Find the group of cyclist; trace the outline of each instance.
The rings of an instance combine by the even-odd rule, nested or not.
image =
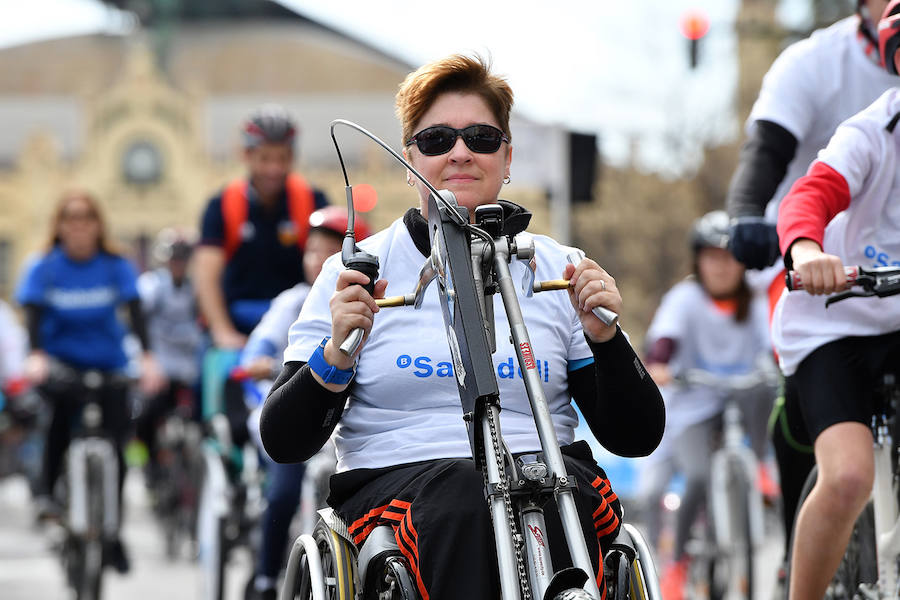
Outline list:
[[[497,597],[500,584],[484,481],[473,462],[436,289],[428,288],[414,322],[401,311],[382,312],[374,300],[415,289],[422,260],[432,254],[428,224],[429,191],[417,176],[453,193],[470,218],[481,205],[500,205],[505,235],[524,231],[531,216],[526,208],[500,198],[512,164],[512,88],[477,57],[454,55],[419,67],[402,82],[396,100],[404,157],[417,172],[406,174],[418,202],[384,230],[371,235],[363,221],[355,221],[358,246],[381,260],[378,280],[342,266],[339,253],[349,217],[292,170],[297,128],[283,108],[268,104],[250,115],[242,131],[247,177],[228,183],[205,207],[197,241],[184,228],[161,231],[154,253],[159,268],[140,275],[112,242],[98,200],[83,190],[66,191],[55,208],[45,249],[26,269],[15,298],[24,311],[29,353],[22,351],[24,334],[1,305],[3,347],[17,347],[1,356],[5,387],[25,379],[40,388],[59,361],[81,370],[135,370],[144,400],[135,433],[150,449],[149,485],[159,473],[153,462],[156,425],[186,393],[195,397],[194,418],[207,416],[200,402],[201,350],[210,345],[246,375],[247,437],[257,443],[269,478],[258,559],[246,588],[246,598],[274,598],[291,520],[298,506],[305,461],[332,442],[336,466],[328,499],[358,545],[379,525],[391,526],[422,598]],[[602,557],[621,527],[622,508],[613,486],[585,443],[574,440],[577,407],[600,444],[620,456],[655,455],[642,483],[644,503],[656,506],[674,470],[683,472],[687,481],[670,564],[664,570],[666,600],[680,600],[688,531],[704,501],[711,448],[722,411],[721,395],[678,378],[692,368],[723,376],[749,372],[774,353],[785,377],[772,433],[784,502],[785,529],[794,549],[789,591],[791,599],[821,598],[872,487],[871,391],[880,372],[900,372],[900,305],[896,298],[849,301],[826,310],[822,297],[846,288],[843,265],[900,265],[900,206],[896,197],[900,0],[860,0],[855,14],[787,48],[769,70],[748,121],[746,141],[723,210],[698,218],[689,238],[694,272],[666,294],[649,330],[643,362],[618,324],[607,325],[594,314],[598,306],[621,314],[624,300],[614,278],[589,257],[568,265],[573,249],[545,236],[535,236],[537,278],[570,280],[569,294],[542,294],[521,303],[568,471],[576,482],[576,504],[599,588],[605,590]],[[42,519],[60,512],[53,493],[79,404],[57,388],[47,388],[49,419],[36,505]],[[499,376],[504,438],[515,455],[540,449],[521,380]],[[127,387],[102,393],[103,423],[119,447],[120,487],[126,473],[122,451],[133,427]],[[765,421],[774,395],[765,390],[744,402],[748,428],[757,455],[766,453]],[[496,368],[515,354],[500,299],[495,294]],[[126,572],[130,562],[121,540],[109,541],[109,565]],[[803,479],[818,464],[818,482],[793,523]],[[796,270],[809,294],[783,290],[783,268]],[[363,331],[362,345],[351,355],[339,349],[355,329]],[[559,517],[547,506],[548,535],[561,538]],[[138,348],[126,354],[123,306]],[[572,563],[560,546],[550,547],[557,569]],[[651,509],[647,526],[654,541],[661,528]],[[410,369],[421,358],[431,369]]]

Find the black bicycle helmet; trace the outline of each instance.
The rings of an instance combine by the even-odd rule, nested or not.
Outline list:
[[[245,123],[243,129],[244,148],[252,148],[264,143],[285,144],[293,146],[297,129],[293,120],[284,107],[276,104],[267,104],[260,107],[251,114]]]
[[[730,220],[726,212],[721,210],[717,210],[707,213],[695,221],[692,227],[690,241],[692,250],[695,252],[702,248],[707,247],[728,248]]]
[[[195,244],[194,237],[191,233],[175,228],[167,228],[160,231],[157,235],[153,249],[153,258],[160,264],[164,264],[171,260],[188,260],[192,254]]]

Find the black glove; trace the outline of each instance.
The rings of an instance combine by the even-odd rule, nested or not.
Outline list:
[[[738,261],[751,269],[763,269],[773,264],[780,255],[779,243],[775,224],[767,222],[763,217],[739,217],[732,222],[729,238],[729,249]]]

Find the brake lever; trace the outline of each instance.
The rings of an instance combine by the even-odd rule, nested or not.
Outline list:
[[[828,297],[825,302],[825,306],[826,308],[832,304],[854,297],[870,297],[878,295],[875,291],[869,289],[865,289],[862,291],[849,290],[838,293]]]

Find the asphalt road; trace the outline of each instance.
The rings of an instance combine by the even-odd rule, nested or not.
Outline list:
[[[141,475],[133,469],[126,482],[126,511],[123,536],[131,557],[132,569],[128,575],[120,575],[110,570],[104,572],[104,598],[132,600],[192,600],[201,598],[201,573],[196,561],[189,560],[190,549],[185,549],[185,557],[175,560],[166,559],[162,536],[152,514]],[[60,561],[53,549],[53,530],[39,529],[34,525],[33,509],[25,480],[21,478],[0,479],[0,600],[67,600],[69,596],[66,590]],[[766,542],[757,554],[755,600],[772,600],[775,587],[775,571],[781,559],[781,536],[773,514],[767,520]],[[242,600],[244,587],[251,569],[251,559],[248,551],[239,549],[233,553],[226,570],[226,600]]]
[[[104,572],[104,598],[132,600],[192,600],[200,598],[201,574],[196,562],[187,558],[190,548],[185,548],[185,557],[177,560],[167,560],[160,529],[154,520],[140,474],[131,472],[126,482],[126,511],[123,535],[131,560],[132,568],[129,574],[121,575],[109,569]],[[34,524],[33,510],[25,479],[10,478],[0,481],[0,597],[4,600],[67,600],[69,596],[66,590],[61,564],[53,548],[54,530],[49,528],[38,529]],[[226,570],[226,600],[242,600],[244,587],[251,569],[249,551],[236,550]]]

